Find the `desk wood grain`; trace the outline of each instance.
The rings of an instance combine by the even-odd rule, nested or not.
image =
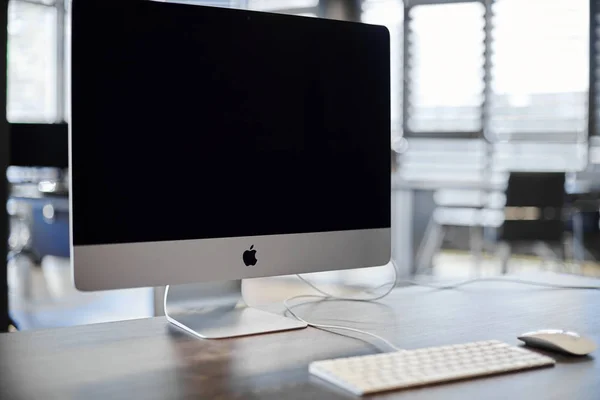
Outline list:
[[[51,330],[0,335],[0,399],[192,399],[349,399],[355,397],[307,374],[308,364],[313,360],[375,353],[378,349],[376,342],[354,339],[311,328],[303,330],[216,341],[196,339],[169,325],[164,318],[149,319]],[[600,292],[542,289],[503,283],[478,283],[460,290],[440,291],[420,287],[400,288],[380,303],[326,302],[301,306],[297,309],[305,318],[315,321],[343,324],[367,330],[386,337],[402,348],[414,348],[496,338],[517,345],[516,334],[533,329],[558,327],[582,332],[600,343]],[[426,399],[600,399],[600,363],[593,357],[573,358],[551,354],[559,362],[555,368],[504,375],[385,394],[375,398]]]

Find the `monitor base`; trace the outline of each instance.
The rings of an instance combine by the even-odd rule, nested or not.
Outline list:
[[[176,285],[167,286],[164,297],[164,310],[168,321],[172,324],[195,336],[206,339],[219,339],[304,328],[308,326],[305,323],[286,317],[247,306],[244,302],[241,287],[241,280],[230,281]]]

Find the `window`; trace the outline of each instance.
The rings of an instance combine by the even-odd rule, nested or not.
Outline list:
[[[494,142],[493,165],[496,170],[561,171],[580,171],[586,168],[588,157],[587,145],[589,66],[589,0],[498,0],[492,4],[492,29],[491,92],[489,107],[488,136]]]
[[[24,122],[51,123],[69,121],[70,99],[70,16],[69,11],[71,0],[9,0],[8,27],[7,117],[10,122]],[[318,0],[167,0],[172,2],[227,7],[241,8],[315,16],[318,14]]]
[[[68,0],[65,11],[65,18],[63,30],[64,34],[64,76],[64,97],[63,101],[64,109],[64,121],[70,123],[71,101],[71,95],[70,97],[71,89],[71,25],[70,0]]]
[[[248,9],[259,11],[280,12],[292,14],[317,15],[318,0],[165,0],[168,2],[220,7]]]
[[[57,44],[62,36],[57,29],[57,6],[52,2],[39,2],[11,0],[8,6],[8,47],[7,54],[8,60],[7,83],[7,117],[10,122],[56,122],[62,119],[58,114],[57,86],[59,81],[57,77]]]
[[[231,8],[242,8],[244,3],[243,0],[163,0],[164,2],[184,4],[194,4],[199,5],[220,7]]]
[[[319,2],[318,0],[247,0],[247,8],[249,9],[263,11],[273,11],[275,12],[283,10],[288,10],[294,14],[304,14],[306,13],[315,15],[317,14],[316,10]],[[303,12],[301,9],[307,9]]]
[[[587,139],[587,104],[589,72],[589,0],[505,0],[485,1],[463,2],[448,0],[416,0],[406,3],[401,0],[362,0],[362,17],[363,22],[385,25],[391,33],[391,125],[393,134],[398,137],[403,134],[403,127],[416,136],[484,136],[494,141],[528,140],[577,143]],[[69,4],[71,0],[9,0],[7,116],[10,122],[55,122],[68,120],[69,100],[69,14],[64,15],[64,4]],[[239,8],[315,16],[319,15],[319,0],[166,0],[175,2]],[[484,78],[484,55],[490,54],[487,87]],[[486,6],[490,19],[490,36],[485,40],[485,18]],[[483,114],[484,93],[488,94],[487,113]]]
[[[587,136],[587,104],[589,73],[589,0],[497,0],[492,7],[492,74],[491,85],[492,91],[489,126],[492,139],[502,141],[520,139],[548,141],[573,142],[585,140]]]
[[[408,43],[405,77],[405,107],[404,126],[408,133],[417,136],[463,137],[470,133],[496,141],[581,142],[587,138],[587,102],[589,79],[589,2],[585,0],[505,0],[464,2],[448,0],[416,0],[405,11],[407,16],[404,43]],[[489,70],[485,70],[487,53]],[[388,7],[389,14],[396,11]],[[486,28],[490,34],[486,37]]]
[[[443,180],[450,168],[457,168],[465,159],[466,170],[473,171],[473,167],[467,162],[473,152],[473,141],[441,140],[436,141],[415,139],[429,137],[446,138],[485,137],[494,143],[490,146],[484,145],[487,163],[493,174],[512,170],[577,171],[584,169],[588,161],[587,144],[589,67],[589,2],[585,0],[503,0],[463,2],[456,0],[412,0],[404,9],[404,76],[397,93],[404,93],[403,133],[411,137],[407,152],[403,158],[402,174],[413,177],[435,176]],[[394,6],[387,4],[381,13],[389,16],[399,13]],[[433,151],[425,157],[420,153],[436,148],[445,149],[437,154]],[[385,0],[365,0],[369,3],[385,4]]]
[[[482,132],[482,111],[484,87],[483,75],[484,55],[484,17],[485,9],[482,3],[470,3],[421,5],[412,7],[409,11],[409,44],[410,61],[408,65],[408,113],[405,128],[413,133],[464,132],[471,133]]]

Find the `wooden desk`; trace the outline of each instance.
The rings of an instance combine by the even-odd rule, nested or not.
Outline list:
[[[51,330],[0,335],[0,398],[10,400],[41,398],[74,399],[181,399],[185,398],[248,399],[345,399],[354,397],[308,374],[308,362],[321,359],[375,353],[376,347],[362,341],[310,328],[303,330],[210,342],[193,338],[170,326],[163,317],[142,320]],[[300,313],[311,320],[355,326],[384,336],[402,348],[414,348],[496,338],[517,345],[516,335],[525,331],[549,327],[565,328],[583,332],[600,343],[600,291],[553,290],[503,283],[478,283],[458,290],[439,291],[421,287],[399,288],[381,303],[328,302],[300,307]],[[552,354],[558,361],[557,367],[390,393],[379,397],[407,399],[600,399],[600,362],[592,357],[574,358]],[[559,276],[554,282],[566,281]]]

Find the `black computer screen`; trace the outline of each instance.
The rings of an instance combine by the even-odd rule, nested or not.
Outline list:
[[[130,0],[74,0],[72,22],[72,150],[73,241],[75,245],[121,243],[320,232],[390,227],[390,106],[389,35],[385,27],[339,21],[189,5]]]

